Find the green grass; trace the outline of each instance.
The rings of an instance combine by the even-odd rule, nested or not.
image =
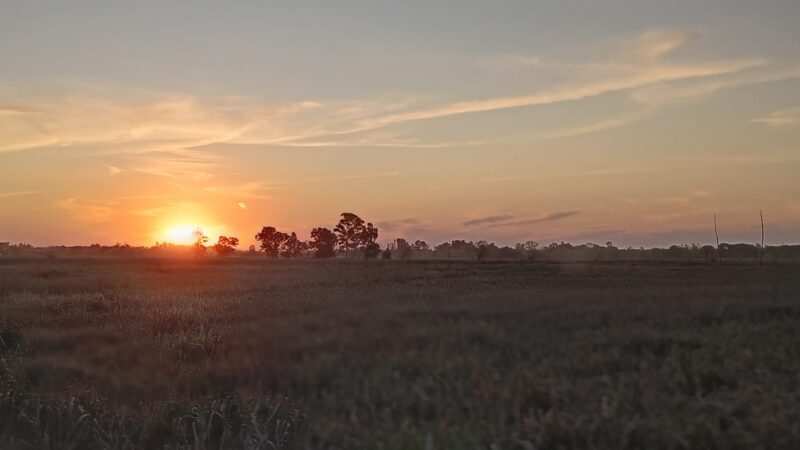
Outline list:
[[[0,336],[14,343],[5,346],[6,378],[13,378],[26,409],[44,399],[72,418],[70,398],[82,399],[78,405],[110,423],[127,418],[131,430],[161,430],[166,442],[140,448],[194,448],[175,421],[196,405],[202,420],[222,400],[286,395],[304,413],[304,426],[294,443],[297,448],[454,449],[753,449],[800,448],[800,315],[798,266],[638,264],[527,264],[523,263],[288,261],[243,260],[190,262],[186,261],[109,259],[0,262]],[[115,436],[115,428],[104,425],[91,433]],[[18,429],[3,428],[3,439],[13,439]],[[240,448],[244,438],[236,437],[229,448]]]

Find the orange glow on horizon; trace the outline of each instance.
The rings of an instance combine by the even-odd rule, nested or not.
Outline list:
[[[195,232],[198,230],[202,232],[202,227],[182,224],[171,226],[165,229],[162,234],[162,241],[178,245],[190,245],[194,243],[196,239]]]
[[[178,245],[192,245],[196,242],[199,232],[208,237],[208,243],[215,242],[220,234],[217,230],[212,230],[208,227],[200,225],[187,225],[185,222],[180,224],[172,225],[165,228],[158,234],[157,241]]]

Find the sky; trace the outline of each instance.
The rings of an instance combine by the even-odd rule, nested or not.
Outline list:
[[[713,242],[713,215],[717,214],[721,242],[759,242],[759,211],[764,210],[768,244],[800,243],[800,3],[795,0],[589,1],[329,1],[57,2],[0,0],[0,240],[40,245],[126,242],[137,246],[178,239],[182,230],[200,227],[211,237],[234,234],[247,246],[265,224],[306,237],[314,226],[333,227],[342,211],[354,212],[379,226],[382,241],[399,237],[436,243],[451,239],[488,240],[506,244],[528,240],[612,243],[631,247]]]

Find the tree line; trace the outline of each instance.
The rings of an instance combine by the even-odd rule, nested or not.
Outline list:
[[[384,259],[444,259],[556,261],[675,260],[716,262],[724,259],[745,260],[767,255],[774,260],[800,258],[800,246],[774,246],[762,249],[760,245],[723,243],[717,246],[693,244],[687,245],[673,245],[667,248],[618,248],[610,241],[602,245],[591,243],[576,245],[565,242],[554,242],[544,246],[535,241],[526,241],[510,246],[499,246],[493,242],[483,241],[451,240],[432,247],[422,240],[411,241],[401,238],[390,241],[382,249],[377,241],[379,232],[377,227],[353,213],[344,212],[334,229],[319,227],[312,229],[309,241],[300,240],[294,232],[282,232],[271,226],[265,226],[254,236],[259,246],[251,246],[248,253],[254,254],[260,252],[271,258],[292,258],[304,256],[319,258],[330,258],[338,255],[359,256],[368,259],[380,257]],[[239,241],[236,237],[220,236],[218,241],[212,248],[218,254],[223,256],[234,253]],[[205,237],[200,234],[196,245],[200,253],[205,252]]]
[[[433,246],[422,240],[408,240],[401,238],[390,241],[382,249],[377,241],[379,234],[378,227],[353,213],[345,212],[333,228],[317,227],[311,230],[309,241],[301,240],[295,232],[283,232],[272,226],[264,226],[254,237],[258,245],[251,245],[245,255],[263,254],[271,258],[294,258],[301,257],[330,258],[338,256],[391,259],[433,259],[488,260],[568,261],[660,260],[714,262],[729,260],[749,261],[764,258],[768,261],[800,260],[800,245],[765,246],[748,244],[721,243],[717,246],[693,244],[687,245],[673,245],[667,248],[618,248],[608,241],[603,245],[588,243],[577,245],[565,242],[558,242],[542,245],[535,241],[528,241],[509,246],[502,246],[486,241],[452,240]],[[135,256],[160,255],[186,255],[186,247],[167,243],[157,243],[152,247],[135,247],[119,243],[112,246],[93,244],[89,246],[36,248],[28,244],[14,244],[0,241],[0,256],[41,255],[45,256],[72,255],[104,255]],[[202,256],[211,251],[221,257],[237,254],[240,241],[236,236],[219,236],[217,241],[209,246],[208,237],[200,230],[196,230],[191,250],[197,256]]]
[[[249,252],[254,253],[259,251],[271,258],[293,258],[303,256],[312,256],[318,258],[329,258],[341,254],[349,256],[360,255],[367,259],[378,257],[381,253],[381,248],[377,241],[379,233],[378,228],[372,223],[364,220],[356,214],[348,212],[343,212],[336,226],[332,230],[325,227],[319,227],[312,229],[309,241],[300,240],[295,232],[281,232],[273,226],[264,226],[254,237],[258,244],[250,247]],[[216,253],[222,256],[234,253],[239,243],[239,239],[232,236],[219,236],[218,242],[211,247]],[[199,254],[205,253],[206,249],[207,237],[198,231],[194,246],[195,252]]]

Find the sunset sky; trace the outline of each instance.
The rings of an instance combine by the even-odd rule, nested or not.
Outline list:
[[[126,242],[142,246],[173,238],[181,227],[201,226],[214,240],[218,234],[239,236],[246,247],[263,224],[306,237],[313,226],[334,226],[341,211],[352,211],[379,225],[382,240],[403,237],[438,243],[446,239],[484,239],[509,244],[521,240],[591,242],[649,246],[713,241],[713,213],[718,215],[721,241],[759,241],[759,210],[764,209],[769,244],[800,242],[800,2],[796,0],[588,1],[412,1],[218,2],[0,1],[0,240],[40,245]]]

